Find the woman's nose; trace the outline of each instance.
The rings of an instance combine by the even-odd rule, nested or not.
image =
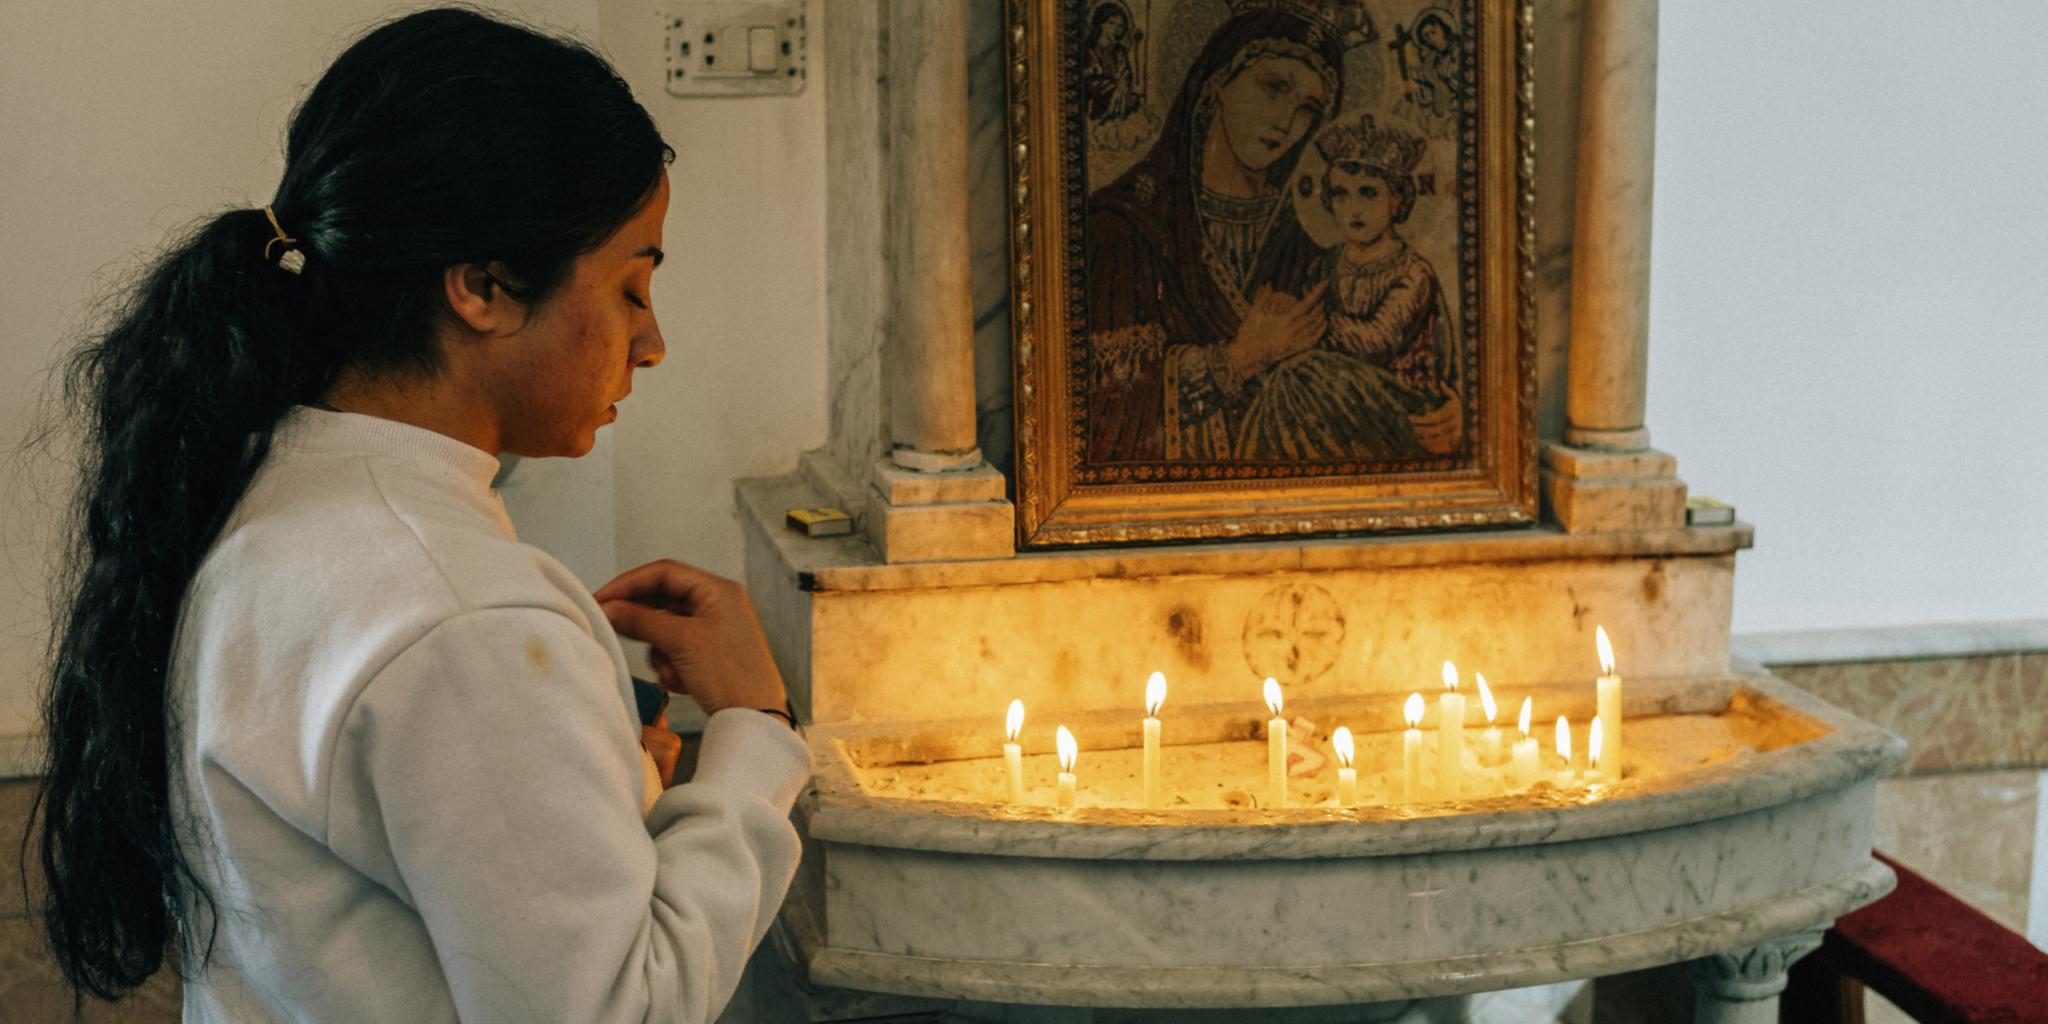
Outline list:
[[[632,365],[638,368],[650,368],[660,363],[665,355],[665,339],[657,323],[636,337],[633,347],[633,357]]]

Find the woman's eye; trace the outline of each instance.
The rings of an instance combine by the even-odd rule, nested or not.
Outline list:
[[[626,300],[634,306],[643,310],[648,308],[647,300],[629,291],[625,293]]]

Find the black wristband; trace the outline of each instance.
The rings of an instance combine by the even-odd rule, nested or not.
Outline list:
[[[779,718],[785,722],[794,732],[798,727],[793,716],[793,711],[787,698],[781,708],[763,708],[755,709],[767,715]]]

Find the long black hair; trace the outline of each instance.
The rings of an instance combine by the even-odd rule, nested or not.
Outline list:
[[[436,374],[444,271],[453,265],[499,263],[507,290],[529,304],[544,302],[567,277],[577,257],[598,247],[650,199],[674,155],[623,79],[590,48],[457,7],[418,12],[372,29],[338,57],[292,116],[284,173],[270,208],[304,262],[294,274],[264,209],[224,212],[170,247],[64,366],[64,397],[75,419],[81,475],[64,567],[53,593],[55,629],[43,706],[49,744],[31,823],[41,818],[42,926],[76,998],[120,999],[177,954],[187,973],[203,968],[213,940],[189,932],[214,899],[184,859],[172,815],[170,773],[179,751],[166,693],[174,630],[187,585],[268,451],[272,430],[292,405],[319,402],[342,374]]]

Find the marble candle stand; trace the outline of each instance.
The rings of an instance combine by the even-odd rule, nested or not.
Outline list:
[[[797,807],[808,856],[780,920],[784,941],[809,984],[915,996],[1090,1007],[1278,1007],[1377,1002],[1533,985],[1682,961],[1750,962],[1743,950],[1825,925],[1888,891],[1892,874],[1869,856],[1874,779],[1904,758],[1898,739],[1759,673],[1674,682],[1629,709],[1702,714],[1744,703],[1759,714],[1806,722],[1808,739],[1746,757],[1561,801],[1479,800],[1456,810],[1295,808],[1251,813],[1027,808],[897,799],[871,794],[859,782],[861,759],[946,755],[960,723],[853,723],[812,729],[817,782]],[[1109,723],[1079,719],[1083,736]]]

